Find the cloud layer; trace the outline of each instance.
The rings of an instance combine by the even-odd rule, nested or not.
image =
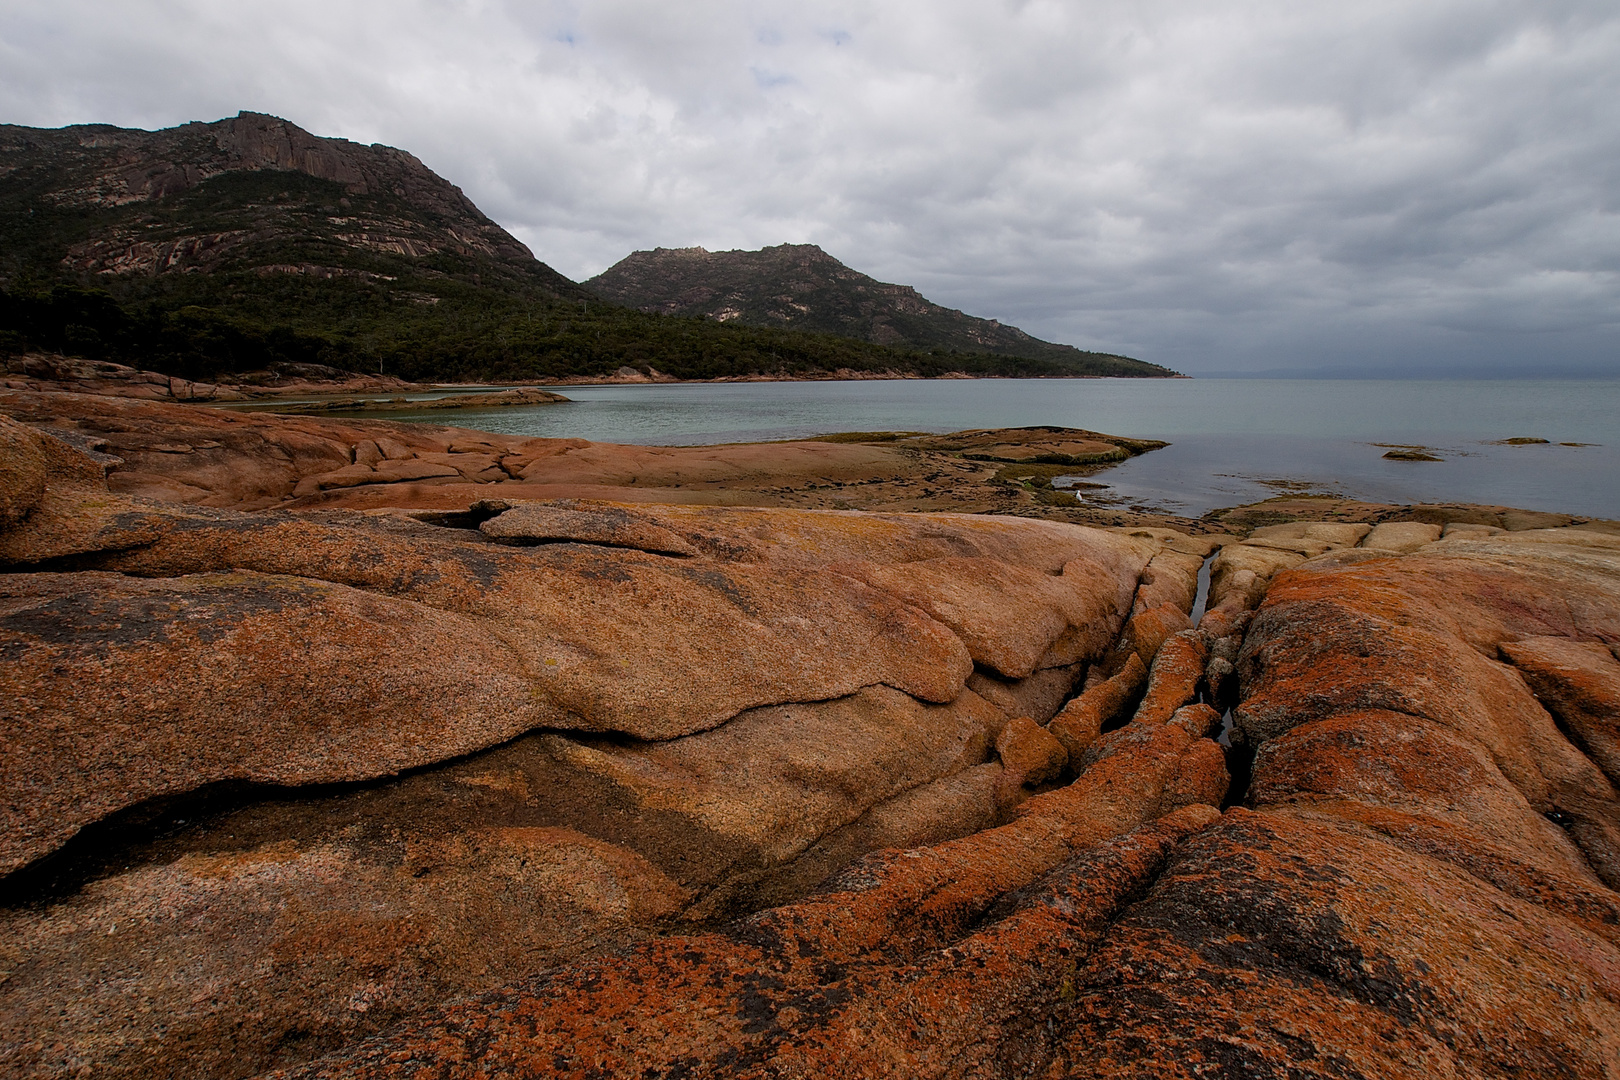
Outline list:
[[[13,0],[0,15],[0,121],[48,126],[89,121],[153,128],[250,109],[280,114],[315,132],[409,148],[566,275],[587,278],[637,247],[702,245],[713,249],[811,241],[873,276],[917,285],[931,299],[1077,345],[1123,351],[1192,372],[1281,368],[1620,370],[1620,10],[1602,0],[1301,2],[1297,0],[1016,2],[978,0],[590,2],[494,0],[135,0]]]

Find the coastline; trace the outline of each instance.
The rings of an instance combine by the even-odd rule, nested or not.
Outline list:
[[[495,393],[528,387],[605,386],[798,382],[1007,380],[1014,377],[953,372],[931,377],[893,370],[877,372],[846,369],[795,376],[772,374],[718,377],[710,379],[679,379],[649,368],[647,372],[627,367],[602,377],[546,377],[507,383],[413,382],[385,375],[372,375],[305,364],[284,364],[279,371],[253,372],[247,381],[213,382],[185,379],[115,363],[44,354],[26,354],[7,358],[0,389],[91,394],[191,403],[239,406],[293,400],[315,404],[349,398],[389,402],[406,395]],[[1067,375],[1027,376],[1042,380],[1187,379],[1192,377],[1176,373],[1168,375],[1115,376]],[[407,400],[401,408],[435,408]],[[531,404],[535,402],[489,402],[491,407],[501,404]]]
[[[1240,1009],[1274,1062],[1343,1061],[1384,1076],[1438,1027],[1500,1037],[1499,1060],[1531,1040],[1570,1059],[1619,1022],[1619,761],[1597,740],[1620,701],[1620,523],[1483,505],[1384,505],[1295,494],[1188,519],[1077,504],[1053,483],[1163,454],[1161,444],[1048,425],[932,434],[873,431],[778,443],[670,448],[503,435],[429,423],[254,413],[97,395],[0,390],[0,734],[14,750],[14,797],[0,804],[0,923],[16,946],[0,986],[0,1033],[34,1072],[92,1063],[106,1077],[260,1075],[378,1080],[455,1060],[492,1072],[732,1072],[737,1047],[782,1070],[856,1079],[912,1073],[869,1049],[874,1026],[909,1055],[963,1047],[971,1060],[1108,1068],[1117,1044],[1155,1076],[1187,1064],[1186,1039],[1222,1047]],[[1366,965],[1405,988],[1389,1009],[1367,994]],[[1570,1031],[1569,1001],[1587,1001],[1590,1030]]]

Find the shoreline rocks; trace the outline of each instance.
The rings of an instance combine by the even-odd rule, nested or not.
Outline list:
[[[1033,491],[1002,475],[1002,466],[966,457],[969,443],[1005,438],[1029,453],[1075,449],[1076,439],[1111,461],[1158,445],[1062,428],[965,433],[961,448],[949,437],[871,435],[784,443],[678,447],[621,446],[574,439],[539,439],[380,419],[291,415],[90,395],[0,390],[0,413],[105,457],[114,492],[165,501],[238,510],[347,508],[464,511],[472,503],[493,499],[530,501],[581,498],[613,501],[932,512],[1001,512],[1042,508],[1050,492]]]
[[[0,1075],[375,1077],[613,1075],[900,1077],[1005,1075],[1609,1076],[1620,1054],[1620,538],[1605,525],[1494,508],[1333,507],[1332,520],[1277,522],[1278,503],[1228,513],[1240,536],[975,514],[871,512],[520,497],[526,468],[640,469],[653,459],[571,442],[507,471],[519,445],[449,429],[283,418],[234,421],[156,403],[75,404],[64,396],[4,394],[0,422],[0,734],[6,779],[0,822]],[[803,454],[853,469],[987,467],[893,441],[735,448],[702,460],[717,486],[762,461],[776,484]],[[452,470],[388,484],[395,508],[243,511],[259,490],[391,462]],[[457,466],[482,455],[508,480],[474,486]]]
[[[107,490],[105,464],[40,431],[0,418],[0,436],[37,452],[14,484],[16,509],[0,547],[0,742],[8,747],[0,842],[5,979],[0,982],[0,1072],[50,1072],[87,1059],[102,1076],[242,1076],[337,1050],[425,1008],[685,923],[703,925],[801,895],[864,854],[891,843],[940,843],[1000,825],[1061,782],[1067,757],[1029,712],[1050,714],[1124,628],[1145,578],[1174,574],[1151,540],[1037,520],[590,503],[484,503],[470,521],[337,511],[256,514],[161,502]],[[1173,759],[1191,736],[1161,735]]]

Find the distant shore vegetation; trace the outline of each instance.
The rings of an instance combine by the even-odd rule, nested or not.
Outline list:
[[[312,363],[421,381],[522,381],[606,376],[626,366],[688,380],[746,376],[813,377],[841,370],[933,376],[1167,376],[1174,372],[1123,356],[1082,352],[1056,359],[891,347],[824,333],[744,326],[707,319],[651,314],[610,304],[531,257],[456,239],[479,228],[506,236],[468,205],[455,221],[386,189],[360,196],[331,181],[290,171],[230,171],[163,198],[119,204],[84,200],[108,151],[85,149],[71,133],[17,128],[28,133],[28,147],[11,147],[10,172],[0,178],[0,354],[41,351],[121,363],[186,379],[207,380],[287,363]],[[420,184],[446,186],[418,165]]]
[[[289,274],[224,273],[118,282],[114,289],[61,281],[46,287],[0,289],[0,353],[43,351],[117,362],[197,381],[289,363],[312,363],[426,381],[524,381],[606,376],[625,366],[687,380],[750,376],[813,377],[842,369],[935,377],[956,373],[987,377],[1161,376],[1173,373],[1122,357],[1090,352],[1063,362],[971,353],[901,349],[825,334],[728,325],[706,319],[648,314],[595,301],[497,295],[437,279],[432,301],[358,280],[312,280]]]

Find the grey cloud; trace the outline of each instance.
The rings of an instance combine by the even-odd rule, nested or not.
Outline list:
[[[894,1],[880,5],[848,2],[408,0],[353,2],[15,0],[0,16],[0,112],[11,122],[51,125],[91,120],[154,127],[252,108],[279,113],[314,131],[410,148],[564,273],[586,278],[635,248],[695,244],[718,248],[810,240],[875,276],[911,283],[938,301],[1084,346],[1118,349],[1190,371],[1325,365],[1537,364],[1615,370],[1620,353],[1620,17],[1611,4],[1581,0],[1377,0],[1351,5],[1274,0]]]

